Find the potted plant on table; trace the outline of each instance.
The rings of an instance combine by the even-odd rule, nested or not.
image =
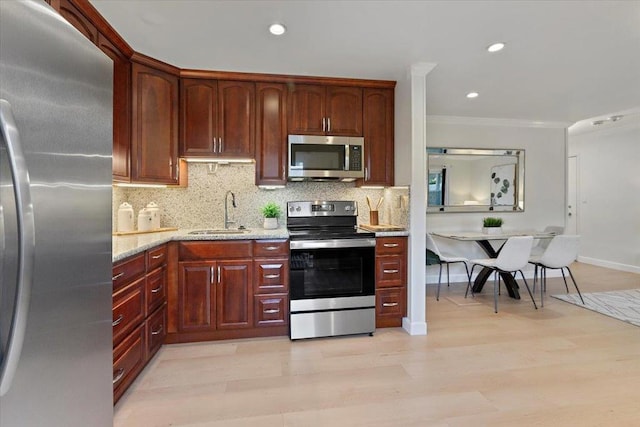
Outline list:
[[[483,220],[483,227],[482,231],[486,234],[502,234],[502,226],[503,222],[502,218],[492,217],[484,217]]]
[[[282,213],[281,208],[274,202],[269,202],[263,206],[261,210],[264,218],[264,222],[263,227],[266,229],[276,229],[278,226],[278,219]]]

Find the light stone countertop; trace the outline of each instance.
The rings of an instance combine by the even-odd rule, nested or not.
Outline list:
[[[112,237],[112,262],[116,262],[150,249],[167,242],[172,241],[191,241],[198,240],[202,241],[225,240],[253,240],[276,239],[288,239],[289,237],[287,229],[283,227],[273,230],[259,229],[251,229],[241,234],[192,235],[188,233],[194,229],[182,229],[175,231],[171,231]],[[385,237],[408,236],[409,231],[393,231],[389,232],[375,232],[376,237]]]

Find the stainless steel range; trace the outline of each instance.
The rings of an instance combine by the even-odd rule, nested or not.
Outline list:
[[[375,233],[357,231],[357,203],[353,201],[300,201],[287,203],[287,226],[290,237],[290,338],[296,339],[367,333],[372,334],[375,328]]]

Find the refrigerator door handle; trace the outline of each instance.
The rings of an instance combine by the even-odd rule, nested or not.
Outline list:
[[[20,357],[24,340],[29,304],[31,293],[32,275],[35,253],[35,229],[33,209],[30,193],[30,182],[25,159],[21,147],[19,133],[8,101],[0,98],[0,122],[1,138],[7,149],[9,163],[14,184],[19,240],[18,273],[15,302],[7,347],[2,356],[2,366],[0,366],[0,396],[4,395],[9,391]]]

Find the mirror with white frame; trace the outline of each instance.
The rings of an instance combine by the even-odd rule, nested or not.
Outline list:
[[[427,148],[427,168],[428,172],[427,185],[427,212],[481,212],[503,211],[524,212],[524,175],[525,153],[524,149],[488,149],[454,148]]]

